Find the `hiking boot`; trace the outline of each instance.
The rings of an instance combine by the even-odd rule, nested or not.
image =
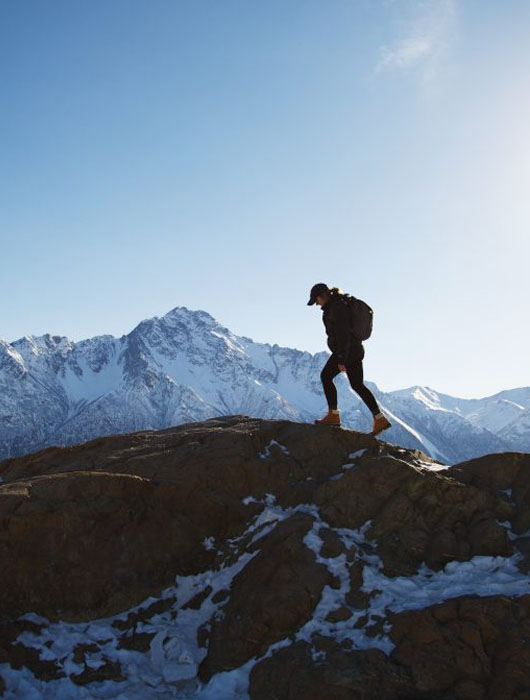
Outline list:
[[[317,419],[313,422],[316,424],[325,424],[329,425],[340,426],[341,424],[340,411],[335,412],[329,411],[323,418]]]
[[[372,429],[371,435],[376,435],[381,432],[391,427],[391,424],[383,414],[378,414],[378,416],[374,418],[373,431]]]

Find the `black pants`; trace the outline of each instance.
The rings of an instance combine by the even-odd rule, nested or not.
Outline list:
[[[376,399],[370,389],[364,385],[362,359],[352,359],[348,358],[345,364],[349,381],[352,388],[360,397],[368,407],[372,414],[375,415],[380,412]],[[328,406],[330,410],[337,409],[337,392],[333,380],[336,375],[340,373],[336,356],[333,353],[328,360],[321,373],[321,379]]]

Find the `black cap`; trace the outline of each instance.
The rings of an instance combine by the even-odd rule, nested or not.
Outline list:
[[[329,291],[328,286],[324,283],[316,283],[311,289],[309,302],[308,300],[307,305],[311,305],[315,304],[317,296]]]

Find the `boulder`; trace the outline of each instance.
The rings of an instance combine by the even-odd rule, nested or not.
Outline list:
[[[391,636],[397,646],[390,657],[411,672],[415,688],[426,693],[444,693],[444,697],[466,700],[488,698],[522,698],[527,696],[530,688],[530,594],[512,599],[504,596],[482,597],[462,597],[448,600],[439,605],[388,616],[392,624]]]

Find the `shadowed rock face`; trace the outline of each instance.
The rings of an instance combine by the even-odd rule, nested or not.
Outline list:
[[[231,669],[243,664],[255,656],[262,656],[270,645],[281,640],[309,620],[320,598],[324,585],[334,580],[325,565],[315,563],[315,554],[303,544],[303,537],[312,526],[313,520],[309,515],[295,514],[279,524],[263,544],[259,552],[235,579],[231,589],[230,599],[223,610],[224,616],[213,624],[209,637],[208,656],[201,668],[201,677],[206,680],[214,673]]]
[[[519,692],[530,686],[530,594],[512,599],[503,596],[489,597],[466,597],[449,600],[426,609],[405,612],[391,617],[393,627],[391,635],[396,644],[393,658],[411,671],[415,687],[422,692],[454,692],[456,697],[480,697],[503,698],[517,697]]]
[[[148,625],[166,615],[170,626],[203,614],[196,631],[195,678],[205,683],[221,672],[240,668],[252,660],[249,691],[252,699],[433,698],[517,698],[530,684],[530,596],[524,595],[530,548],[525,532],[530,526],[530,464],[528,456],[511,453],[491,455],[441,471],[426,455],[387,444],[365,434],[330,427],[230,416],[163,430],[112,436],[67,448],[52,448],[0,463],[0,544],[2,661],[18,669],[23,664],[48,681],[69,675],[76,684],[127,679],[127,669],[105,652],[105,638],[75,649],[75,673],[62,658],[44,660],[16,639],[29,623],[18,616],[31,611],[55,620],[91,620],[124,612],[126,618],[113,623],[118,647],[154,655],[155,633]],[[178,591],[146,606],[141,602],[187,576],[206,581],[184,601]],[[503,578],[494,573],[515,555],[509,594],[503,595]],[[104,656],[97,671],[83,660],[96,650]],[[482,580],[489,576],[499,595],[490,595]],[[482,584],[473,596],[471,586]],[[138,604],[141,611],[126,612]]]
[[[306,501],[317,483],[340,471],[349,450],[367,447],[378,452],[378,443],[369,436],[343,431],[331,435],[329,429],[299,424],[231,417],[171,429],[104,438],[73,447],[49,449],[0,464],[0,516],[4,525],[0,534],[0,568],[3,572],[3,591],[0,612],[29,610],[66,619],[84,619],[117,612],[137,603],[172,582],[176,574],[186,575],[220,565],[223,554],[203,548],[204,539],[213,535],[220,544],[242,533],[262,506],[241,503],[245,497],[263,498],[267,493],[275,494],[280,502],[294,504]],[[274,444],[266,450],[272,439],[287,447],[289,454]]]
[[[299,641],[288,647],[279,651],[272,657],[256,665],[251,673],[250,682],[252,700],[270,700],[274,699],[291,700],[363,700],[369,698],[381,700],[421,697],[421,695],[411,695],[412,677],[409,670],[389,660],[381,650],[358,651],[345,649],[333,639],[323,637],[313,639],[313,649],[322,657],[315,662],[311,645],[304,641]]]
[[[391,636],[397,647],[389,657],[377,649],[364,652],[348,650],[331,638],[314,639],[314,647],[325,656],[314,663],[309,643],[299,641],[256,665],[251,672],[251,697],[255,700],[278,698],[285,700],[318,700],[323,697],[337,700],[364,699],[427,698],[448,700],[452,698],[523,698],[530,681],[530,595],[515,599],[500,596],[491,598],[463,597],[424,609],[389,616],[393,626]]]

